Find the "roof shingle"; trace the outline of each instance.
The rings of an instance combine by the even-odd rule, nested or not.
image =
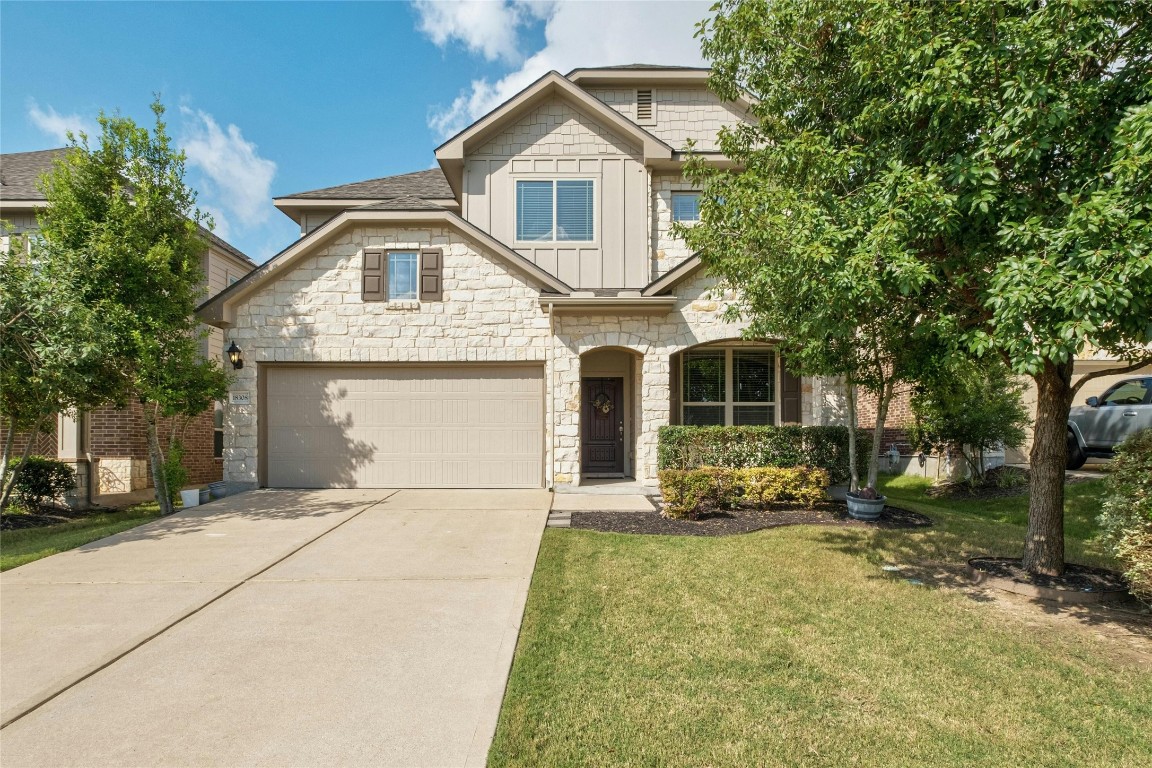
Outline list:
[[[63,159],[69,148],[57,148],[38,151],[18,153],[11,153],[0,155],[0,200],[23,201],[41,201],[45,199],[38,187],[39,177],[51,170],[55,161]]]
[[[309,199],[372,199],[376,200],[409,197],[425,199],[453,199],[454,195],[442,171],[438,167],[427,170],[373,179],[342,185],[279,196],[278,199],[292,198]]]

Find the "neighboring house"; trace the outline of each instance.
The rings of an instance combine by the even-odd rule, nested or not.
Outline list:
[[[148,467],[146,428],[141,407],[134,405],[124,409],[101,408],[75,418],[62,414],[54,428],[43,432],[33,450],[37,454],[57,457],[76,465],[81,485],[76,498],[80,505],[92,497],[144,489],[152,485]],[[37,230],[36,211],[46,203],[38,181],[68,149],[59,149],[0,155],[0,220],[6,221],[8,234],[32,233]],[[189,482],[197,485],[222,479],[223,423],[222,405],[192,420],[184,434],[185,465],[189,472]],[[246,255],[207,230],[202,230],[209,244],[200,267],[205,275],[206,296],[211,297],[243,278],[257,266]],[[221,361],[224,347],[222,331],[213,328],[203,344],[203,354]],[[24,447],[18,434],[16,441],[18,450]]]
[[[714,163],[731,164],[715,148],[719,128],[746,119],[748,103],[724,103],[708,90],[705,69],[631,66],[549,73],[435,150],[438,168],[279,197],[274,204],[301,225],[301,239],[198,310],[243,350],[244,359],[226,407],[225,478],[236,487],[553,487],[595,477],[629,476],[655,483],[657,430],[665,424],[817,424],[837,422],[842,412],[833,388],[783,371],[774,345],[741,340],[745,324],[724,317],[730,300],[670,230],[673,221],[697,220],[699,195],[683,175],[687,141]]]

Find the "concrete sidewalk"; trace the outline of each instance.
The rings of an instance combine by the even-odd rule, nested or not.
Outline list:
[[[68,555],[57,556],[4,574],[3,675],[14,691],[4,708],[18,718],[0,732],[5,766],[483,765],[494,730],[550,497],[546,492],[362,491],[303,492],[265,491],[239,496],[151,524]],[[55,689],[63,691],[30,712],[28,706]]]

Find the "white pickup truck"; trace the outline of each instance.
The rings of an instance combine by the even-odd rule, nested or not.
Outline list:
[[[1078,406],[1071,409],[1068,421],[1068,453],[1067,468],[1079,469],[1089,457],[1111,457],[1116,447],[1130,435],[1143,429],[1152,428],[1152,377],[1146,376],[1121,380],[1099,397],[1088,397],[1085,406]]]

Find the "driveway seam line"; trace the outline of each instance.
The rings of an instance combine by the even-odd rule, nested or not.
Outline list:
[[[394,490],[386,496],[377,500],[330,528],[315,536],[258,571],[250,574],[197,607],[180,616],[122,652],[109,659],[104,663],[89,671],[36,704],[17,714],[0,724],[1,730],[29,715],[61,695],[94,676],[189,618],[195,615],[237,589],[248,583],[261,574],[280,564],[310,545],[376,506],[383,503],[396,494],[399,490]]]

